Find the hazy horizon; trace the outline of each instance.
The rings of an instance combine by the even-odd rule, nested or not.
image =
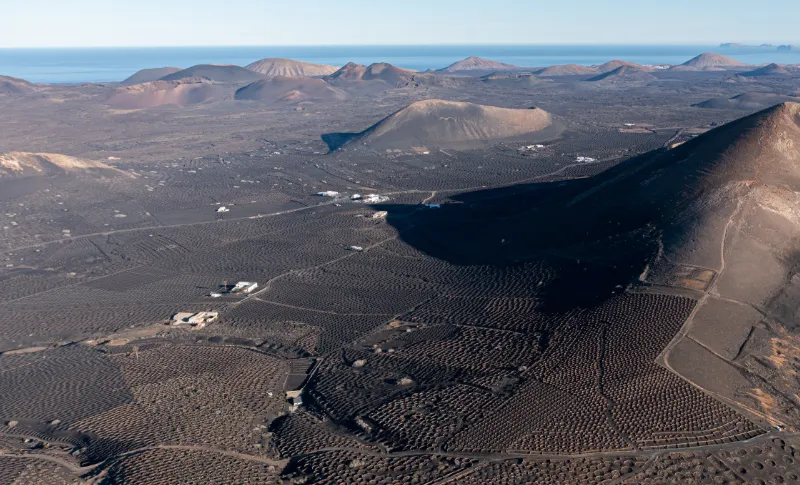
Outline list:
[[[581,47],[589,46],[596,47],[700,47],[717,48],[724,44],[743,44],[743,48],[760,48],[764,45],[770,45],[776,47],[783,45],[798,45],[800,41],[754,41],[749,43],[735,41],[721,40],[717,42],[672,42],[602,43],[590,42],[570,43],[522,42],[518,43],[490,42],[470,43],[466,42],[456,43],[388,43],[384,44],[376,43],[308,44],[239,44],[235,45],[219,44],[173,45],[169,44],[157,45],[78,45],[56,46],[0,46],[0,49],[10,50],[43,49],[143,49],[218,48],[222,49],[237,48],[307,48],[322,47],[326,48],[347,47],[469,47]]]
[[[110,82],[121,81],[140,69],[163,66],[186,67],[202,64],[230,64],[244,66],[262,58],[285,58],[319,64],[341,66],[349,62],[366,65],[378,62],[386,62],[399,67],[422,71],[443,68],[457,61],[473,56],[528,68],[565,64],[598,65],[616,58],[647,65],[680,64],[704,52],[720,52],[749,64],[781,63],[786,64],[800,64],[800,51],[781,51],[776,48],[758,48],[728,49],[707,45],[594,45],[474,44],[440,45],[331,46],[286,46],[120,47],[24,48],[0,49],[0,64],[3,74],[43,83],[84,82]]]
[[[341,0],[334,6],[322,0],[308,0],[302,7],[284,2],[249,0],[230,0],[223,4],[209,0],[176,0],[166,3],[153,0],[111,5],[101,0],[77,0],[73,2],[39,0],[18,5],[7,14],[5,35],[0,42],[0,48],[109,47],[302,46],[343,45],[584,45],[713,45],[725,42],[786,44],[798,40],[794,20],[800,13],[800,2],[773,1],[770,8],[742,0],[710,0],[701,4],[687,0],[674,0],[668,8],[630,0],[619,0],[611,7],[586,0],[567,0],[556,3],[515,0],[501,0],[489,3],[477,0],[442,0],[433,5],[421,0],[410,0],[401,4],[367,3],[357,0]]]

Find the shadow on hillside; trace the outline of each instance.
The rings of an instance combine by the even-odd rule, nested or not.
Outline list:
[[[352,133],[340,132],[342,133],[329,133],[321,135],[322,141],[327,145],[330,152],[332,152],[344,146],[354,139],[361,135],[364,132]]]
[[[457,266],[488,266],[519,275],[529,268],[540,276],[531,275],[531,295],[540,298],[545,311],[561,312],[577,307],[589,307],[598,305],[636,280],[657,250],[656,235],[652,228],[655,221],[654,212],[646,206],[632,208],[626,207],[624,197],[617,203],[609,201],[598,206],[584,203],[573,204],[581,195],[601,181],[593,179],[553,183],[527,184],[460,194],[438,208],[431,208],[421,205],[382,204],[374,207],[388,212],[387,223],[398,229],[401,240],[427,255]],[[539,286],[541,274],[546,275],[546,284]]]

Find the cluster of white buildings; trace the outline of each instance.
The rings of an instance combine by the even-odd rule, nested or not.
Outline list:
[[[217,320],[219,315],[218,312],[182,312],[175,314],[172,318],[172,326],[188,325],[194,329],[203,329],[207,324],[212,323]]]

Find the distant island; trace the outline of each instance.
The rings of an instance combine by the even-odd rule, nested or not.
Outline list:
[[[776,46],[772,44],[750,45],[739,43],[723,43],[718,46],[721,48],[729,49],[752,48],[776,48]],[[787,44],[785,45],[778,45],[776,50],[783,51],[789,51],[796,50],[799,48],[795,45],[791,45]]]

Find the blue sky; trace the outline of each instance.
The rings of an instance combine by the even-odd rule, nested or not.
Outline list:
[[[4,19],[0,47],[147,46],[211,45],[436,44],[488,43],[559,44],[716,44],[721,42],[800,43],[800,30],[795,27],[800,14],[800,1],[789,0],[411,0],[138,0],[129,2],[117,0],[6,0],[14,3],[12,8],[2,8]]]

